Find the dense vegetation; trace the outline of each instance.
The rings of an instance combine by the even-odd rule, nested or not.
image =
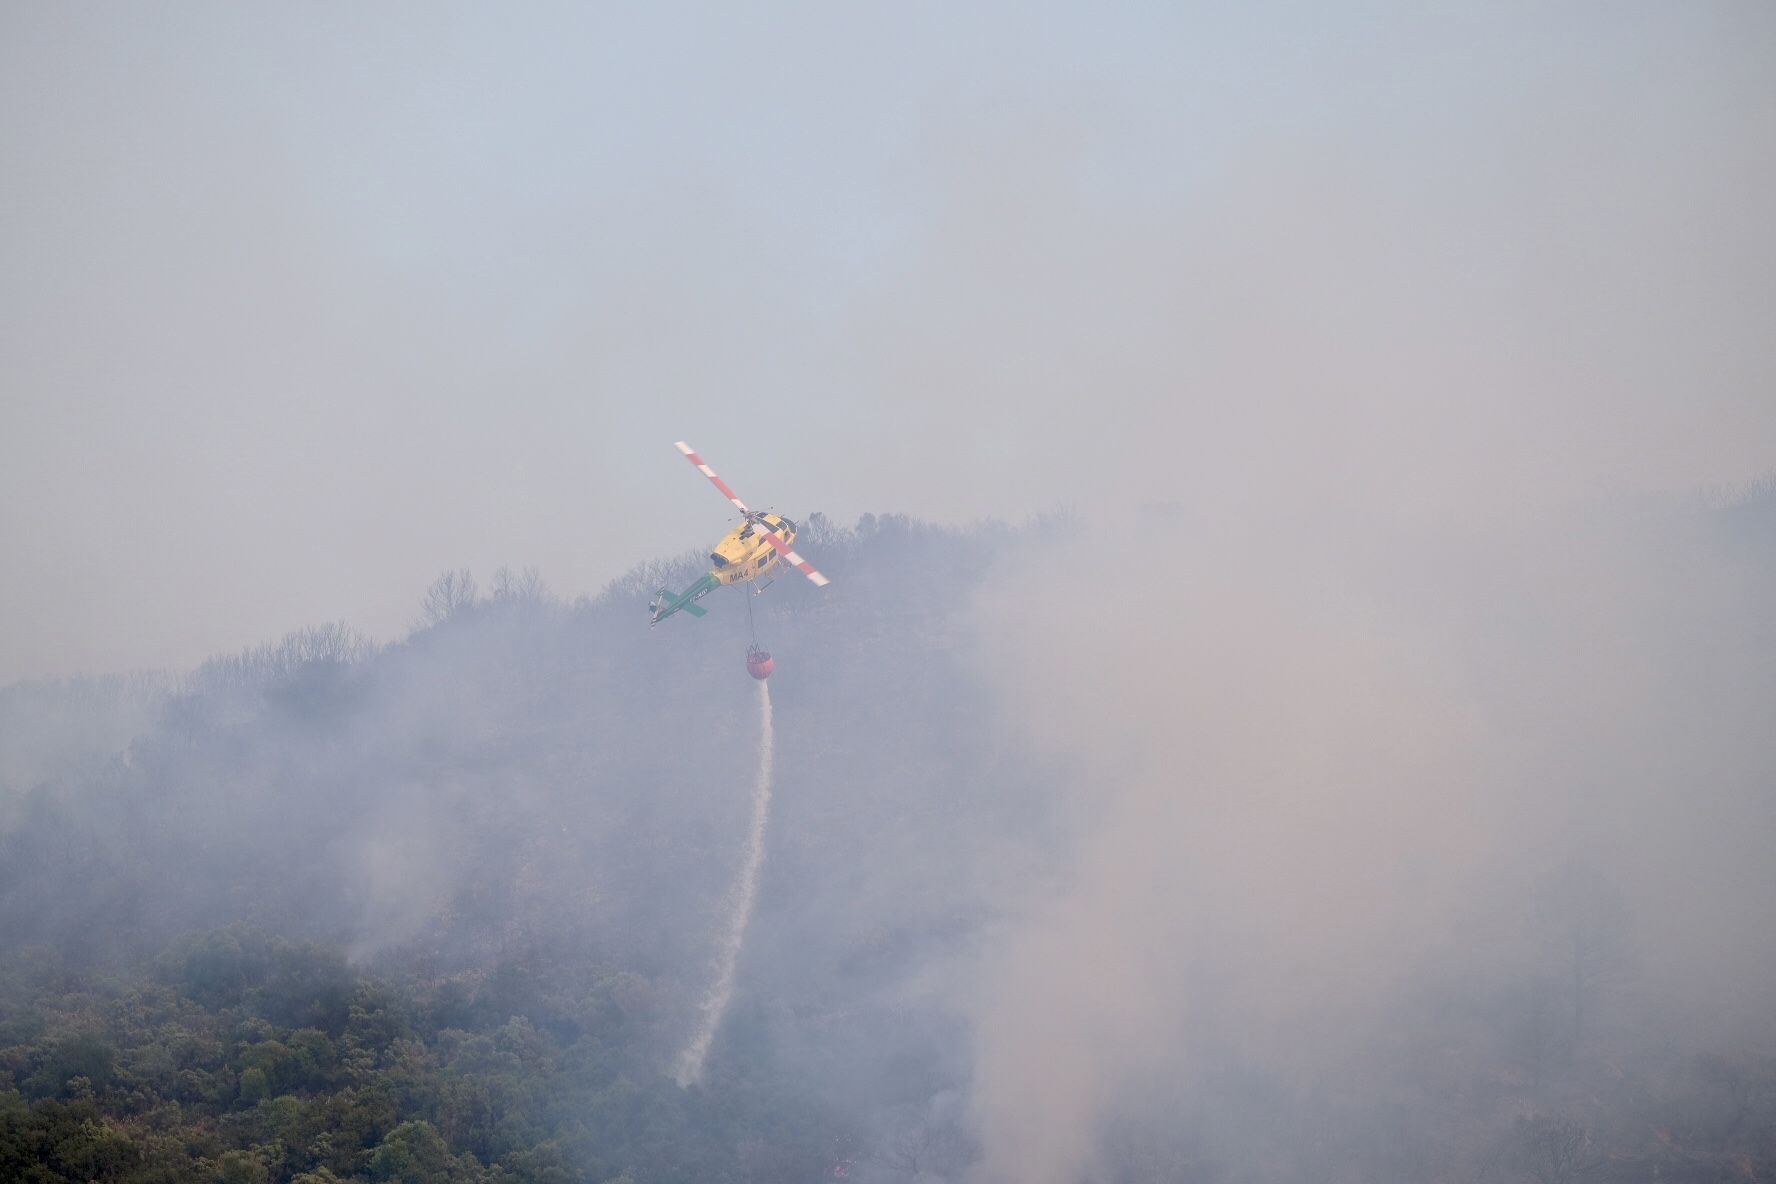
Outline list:
[[[517,961],[478,974],[389,983],[353,971],[336,952],[233,927],[180,940],[127,978],[72,971],[52,959],[9,956],[0,1011],[0,1180],[156,1184],[189,1181],[533,1182],[822,1180],[837,1177],[938,1178],[967,1160],[965,1135],[925,1122],[876,1138],[811,1090],[802,1072],[764,1057],[697,1090],[682,1091],[636,1055],[634,977],[615,971],[577,991],[551,994]],[[1776,1157],[1776,1058],[1746,1054],[1656,1054],[1629,1067],[1562,1050],[1545,1086],[1573,1109],[1512,1109],[1472,1162],[1478,1177],[1569,1184],[1579,1181],[1738,1181],[1763,1179]],[[1376,1127],[1390,1112],[1419,1113],[1426,1100],[1382,1095],[1261,1098],[1275,1125],[1251,1141],[1255,1168],[1264,1173],[1289,1154],[1363,1165],[1357,1179],[1456,1179],[1450,1130],[1488,1125],[1471,1109],[1487,1096],[1507,1105],[1534,1092],[1522,1075],[1531,1061],[1511,1054],[1415,1072],[1434,1112],[1456,1109],[1456,1126]],[[1133,1122],[1112,1145],[1123,1163],[1117,1181],[1244,1179],[1238,1166],[1190,1151],[1194,1125],[1231,1106],[1228,1097],[1193,1099],[1182,1151]],[[1256,1082],[1232,1079],[1232,1107],[1253,1107]],[[744,1041],[769,1041],[757,1012],[741,1019]]]
[[[9,1180],[183,1181],[520,1181],[555,1184],[586,1180],[812,1178],[829,1169],[849,1148],[840,1126],[794,1080],[765,1077],[683,1092],[637,1061],[629,1014],[639,983],[611,972],[568,997],[547,995],[520,962],[504,962],[481,974],[392,983],[360,975],[334,951],[231,928],[183,939],[126,978],[74,973],[50,960],[9,965],[0,1028],[0,1177]]]
[[[657,583],[685,583],[696,557],[634,573],[598,599],[565,605],[529,578],[501,573],[487,595],[454,573],[425,598],[423,623],[407,642],[378,650],[336,625],[207,665],[170,691],[142,680],[13,688],[0,706],[21,742],[13,764],[32,773],[0,838],[0,1098],[5,1098],[0,1179],[211,1180],[773,1180],[826,1178],[866,1150],[868,1116],[922,1105],[957,1077],[954,1017],[895,997],[903,984],[967,942],[985,914],[981,884],[1042,826],[1040,780],[989,735],[986,700],[950,645],[966,591],[991,558],[958,535],[885,518],[849,532],[813,525],[847,607],[786,582],[761,603],[760,628],[778,655],[777,817],[745,978],[701,1087],[681,1091],[668,1073],[708,974],[713,922],[734,867],[756,747],[752,685],[741,666],[747,619],[738,597],[712,600],[710,618],[648,632],[643,604]],[[831,666],[841,648],[883,693],[866,703]],[[147,719],[106,757],[117,735],[86,720]],[[78,735],[52,734],[39,719],[79,715]],[[919,574],[936,562],[952,571],[946,592]],[[863,602],[863,628],[832,627]]]
[[[738,857],[757,718],[741,659],[747,620],[738,598],[712,598],[709,619],[647,632],[643,604],[656,585],[685,583],[697,557],[635,573],[597,598],[567,605],[529,578],[501,572],[486,595],[458,572],[431,589],[412,637],[382,648],[332,626],[208,664],[185,679],[26,685],[0,691],[0,725],[8,739],[0,808],[0,1181],[460,1181],[465,1182],[962,1181],[978,1159],[969,1100],[980,967],[1017,904],[1062,882],[1074,833],[1091,826],[1098,795],[1051,749],[1034,748],[981,672],[979,622],[1002,592],[1006,559],[1051,545],[1054,524],[950,532],[888,517],[841,531],[816,518],[807,538],[836,582],[823,594],[787,581],[759,602],[762,639],[776,652],[777,792],[765,877],[735,999],[701,1085],[679,1089],[669,1072],[709,973],[712,930]],[[1636,977],[1651,957],[1611,876],[1576,862],[1552,866],[1483,904],[1500,934],[1452,938],[1377,1002],[1355,1062],[1261,1048],[1268,1033],[1202,1027],[1174,1058],[1118,1086],[1094,1181],[1751,1181],[1776,1175],[1776,1048],[1666,1028]],[[1776,587],[1776,491],[1695,517]]]

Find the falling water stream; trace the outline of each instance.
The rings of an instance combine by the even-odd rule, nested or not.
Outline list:
[[[752,814],[744,857],[736,880],[726,899],[728,914],[716,960],[714,980],[700,1004],[697,1031],[679,1056],[675,1079],[682,1088],[700,1081],[706,1058],[733,991],[737,964],[754,902],[763,855],[772,784],[773,748],[772,706],[767,681],[757,682],[760,714],[758,771],[752,798]]]

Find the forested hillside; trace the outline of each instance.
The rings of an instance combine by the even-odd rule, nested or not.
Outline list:
[[[711,616],[647,629],[644,605],[656,584],[686,582],[701,556],[635,573],[596,599],[567,605],[530,580],[501,577],[481,595],[448,589],[415,608],[432,618],[404,642],[377,650],[336,625],[206,665],[169,692],[134,736],[117,710],[109,764],[87,756],[11,791],[12,822],[0,843],[0,912],[8,975],[0,1000],[6,1178],[101,1179],[343,1179],[682,1180],[821,1178],[864,1152],[873,1113],[924,1105],[960,1080],[955,1016],[919,997],[914,980],[966,950],[988,914],[991,883],[1010,884],[1044,846],[1044,778],[1005,743],[965,655],[970,594],[1009,532],[954,533],[883,518],[842,533],[815,522],[809,537],[835,581],[827,596],[785,580],[758,602],[758,630],[777,655],[777,800],[759,912],[744,959],[742,996],[719,1037],[706,1089],[680,1091],[667,1072],[707,978],[715,915],[736,865],[757,738],[741,594],[711,598]],[[105,697],[87,685],[13,688],[7,722],[22,751],[38,739],[30,714]]]
[[[775,653],[776,781],[761,893],[740,963],[739,988],[700,1086],[678,1088],[670,1069],[709,977],[716,919],[739,859],[758,725],[742,658],[749,626],[740,593],[711,596],[709,618],[644,625],[651,591],[695,577],[700,555],[633,573],[597,597],[570,602],[505,571],[480,588],[454,574],[416,603],[412,635],[379,647],[338,626],[312,629],[177,678],[20,685],[1,692],[0,835],[0,1179],[39,1181],[767,1181],[968,1179],[979,1163],[981,1028],[1040,983],[999,981],[1031,910],[1071,899],[1074,870],[1124,771],[1020,718],[999,654],[1030,576],[1080,532],[1063,520],[952,531],[889,516],[838,529],[815,516],[804,538],[834,584],[783,580],[756,601],[758,638]],[[1438,941],[1384,963],[1357,919],[1335,957],[1380,965],[1345,1054],[1281,1046],[1287,1031],[1193,1022],[1107,1087],[1093,1181],[1371,1180],[1750,1181],[1776,1174],[1776,1032],[1643,1026],[1670,1014],[1634,883],[1549,841],[1490,878],[1498,893],[1444,924]],[[1661,519],[1756,589],[1776,587],[1775,502],[1769,492],[1727,506],[1674,510]],[[1231,925],[1188,954],[1179,1014],[1243,1016],[1240,940]],[[1262,843],[1239,860],[1254,871],[1161,904],[1235,918],[1268,877]],[[1021,640],[1063,682],[1094,617]],[[1125,972],[1084,948],[1049,963],[1116,991]],[[1226,858],[1211,828],[1168,845],[1181,869]],[[1287,989],[1309,999],[1333,969],[1304,954]],[[1114,620],[1123,592],[1106,581],[1093,613]],[[1040,1070],[1056,1091],[1078,1085],[1058,1060]],[[1163,637],[1172,626],[1156,613],[1125,626]],[[1733,635],[1769,641],[1767,622]]]

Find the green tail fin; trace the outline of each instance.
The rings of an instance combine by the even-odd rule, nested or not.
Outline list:
[[[680,594],[674,594],[668,589],[661,589],[655,605],[655,614],[651,621],[655,624],[681,610],[697,617],[706,616],[707,610],[692,603],[697,599],[720,586],[713,574],[707,574]]]

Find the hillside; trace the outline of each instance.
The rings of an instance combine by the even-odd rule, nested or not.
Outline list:
[[[695,576],[698,555],[635,572],[596,597],[567,604],[522,578],[456,601],[400,642],[376,647],[335,626],[207,664],[184,679],[10,687],[0,705],[10,750],[0,867],[0,1178],[45,1181],[669,1181],[962,1180],[977,1166],[995,1020],[1050,983],[1001,980],[1043,933],[1029,918],[1091,896],[1091,836],[1115,825],[1115,780],[1146,775],[1113,732],[1108,760],[1041,735],[1002,664],[1030,569],[1050,555],[1058,523],[952,530],[887,516],[841,530],[816,517],[804,537],[834,584],[783,580],[757,601],[757,630],[775,656],[776,786],[758,905],[704,1084],[680,1090],[670,1071],[708,977],[720,907],[738,862],[757,738],[740,594],[711,596],[709,618],[644,627],[650,591]],[[1262,845],[1227,863],[1240,816],[1167,842],[1179,896],[1113,896],[1115,909],[1202,911],[1214,940],[1180,941],[1177,1010],[1199,1018],[1110,1085],[1092,1180],[1726,1180],[1776,1173],[1776,1063],[1767,1027],[1752,1041],[1670,1024],[1637,886],[1551,842],[1492,864],[1497,894],[1440,919],[1438,937],[1378,969],[1350,1029],[1311,1048],[1284,1044],[1338,988],[1309,952],[1284,1025],[1260,1032],[1241,942],[1267,939],[1241,922],[1270,877]],[[1715,555],[1752,590],[1771,586],[1771,495],[1675,512],[1659,528]],[[1024,649],[1064,695],[1083,638],[1039,633]],[[1082,948],[1049,964],[1116,992],[1126,971]],[[1378,959],[1360,917],[1336,946],[1339,959]],[[1043,1066],[1058,1090],[1086,1083],[1085,1060]],[[1124,626],[1151,645],[1180,626],[1137,614]],[[1189,868],[1249,867],[1195,890]],[[1397,619],[1419,601],[1395,588]]]
[[[535,589],[477,599],[396,645],[374,650],[333,627],[204,666],[161,701],[156,718],[105,768],[85,759],[20,796],[0,854],[0,924],[9,954],[5,1071],[25,1100],[68,1099],[56,1122],[100,1109],[136,1142],[181,1136],[205,1114],[188,1154],[221,1164],[224,1148],[247,1153],[276,1179],[319,1168],[390,1178],[369,1153],[412,1114],[444,1131],[452,1149],[525,1180],[527,1148],[568,1137],[572,1179],[601,1179],[628,1165],[643,1179],[702,1178],[751,1140],[763,1157],[789,1153],[736,1115],[705,1127],[705,1110],[758,1112],[825,1168],[854,1152],[869,1105],[926,1099],[956,1079],[954,1018],[917,997],[916,978],[968,948],[989,914],[987,885],[1026,873],[1045,818],[1043,777],[995,732],[990,700],[965,661],[970,596],[1007,532],[972,537],[886,518],[854,531],[812,531],[834,583],[826,596],[785,580],[759,602],[758,627],[777,655],[777,803],[757,922],[746,952],[742,997],[715,1050],[707,1097],[683,1098],[664,1076],[706,978],[715,914],[735,865],[755,742],[741,594],[712,598],[709,618],[646,629],[644,603],[654,581],[683,581],[695,558],[634,575],[593,600],[566,605]],[[471,1133],[434,1096],[462,1078],[523,1096]],[[305,1139],[343,1122],[369,1139],[310,1154],[288,1130],[307,1122]],[[243,1086],[257,1047],[320,1048]],[[198,1159],[152,1153],[128,1179],[175,1178]],[[341,1116],[366,1089],[402,1096],[379,1120]],[[239,1109],[263,1099],[284,1108],[269,1126]],[[506,1085],[485,1083],[493,1047],[505,1057]],[[391,1086],[382,1065],[404,1056],[410,1079]],[[640,1105],[661,1132],[626,1129]],[[331,1118],[291,1116],[324,1100]],[[390,1017],[366,1035],[363,1012]]]

